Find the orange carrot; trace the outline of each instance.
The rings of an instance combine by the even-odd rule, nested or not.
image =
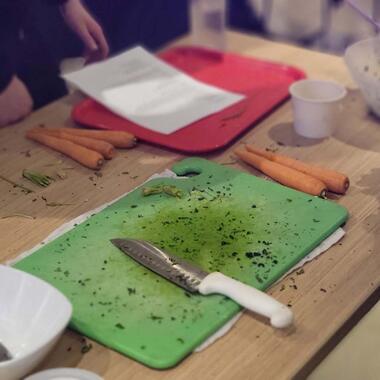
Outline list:
[[[348,190],[349,186],[349,180],[347,176],[343,174],[336,171],[313,165],[305,163],[283,155],[277,154],[256,148],[251,145],[246,145],[246,149],[250,152],[264,157],[270,160],[293,169],[294,169],[318,179],[325,183],[328,189],[336,193],[343,194]]]
[[[136,146],[136,140],[135,136],[127,132],[123,131],[106,131],[83,129],[75,128],[57,127],[59,128],[43,128],[46,130],[51,130],[63,132],[68,133],[79,136],[106,141],[118,148],[130,148]]]
[[[40,133],[31,130],[26,133],[26,137],[34,141],[38,142],[55,150],[68,156],[73,159],[77,161],[81,164],[89,168],[99,170],[104,162],[104,157],[99,153],[74,143],[70,141]]]
[[[304,192],[313,195],[324,196],[326,191],[326,186],[322,181],[293,169],[282,165],[250,152],[244,149],[238,149],[234,152],[240,159],[256,168],[270,177],[284,185]]]
[[[103,155],[107,159],[112,159],[115,154],[115,149],[113,145],[105,141],[95,139],[81,136],[73,135],[56,129],[38,128],[40,127],[31,129],[33,132],[40,133],[67,140],[90,149],[98,152]]]

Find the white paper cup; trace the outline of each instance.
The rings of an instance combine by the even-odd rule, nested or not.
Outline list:
[[[342,113],[342,99],[346,96],[347,92],[344,86],[332,81],[316,80],[305,79],[297,82],[291,85],[289,90],[292,97],[293,110],[294,114],[294,126],[296,133],[304,137],[317,139],[324,138],[332,135],[336,127],[339,123],[340,117]]]

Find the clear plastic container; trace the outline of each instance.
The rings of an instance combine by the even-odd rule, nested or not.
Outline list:
[[[193,44],[219,50],[224,50],[226,45],[226,0],[190,0],[190,14],[191,20],[190,20]]]

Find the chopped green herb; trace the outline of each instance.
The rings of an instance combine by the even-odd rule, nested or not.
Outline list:
[[[152,314],[150,315],[150,319],[155,320],[162,320],[163,318],[163,317]]]
[[[90,343],[86,344],[84,344],[81,349],[81,353],[84,354],[89,352],[92,348],[92,344]]]
[[[153,187],[146,187],[142,189],[142,192],[143,196],[148,196],[156,194],[159,194],[163,192],[163,187],[161,186],[155,186]]]
[[[22,176],[35,184],[40,186],[45,187],[49,186],[54,180],[53,178],[45,174],[33,171],[30,171],[26,169],[24,169],[22,173]]]
[[[256,280],[260,283],[263,283],[263,279],[257,274],[255,276]]]
[[[143,188],[142,191],[143,196],[149,196],[151,195],[164,193],[171,196],[178,198],[182,198],[183,194],[182,190],[177,187],[173,185],[158,185],[156,186]]]

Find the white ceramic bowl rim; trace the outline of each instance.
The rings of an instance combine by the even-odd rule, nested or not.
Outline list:
[[[368,106],[376,116],[380,117],[380,100],[379,95],[380,65],[380,38],[378,36],[362,40],[361,40],[347,47],[344,56],[344,60],[355,83],[360,90]]]
[[[326,104],[336,102],[341,100],[347,95],[347,91],[345,87],[339,83],[334,81],[326,80],[304,79],[294,83],[289,87],[289,91],[292,97],[309,103],[322,104]],[[336,91],[336,95],[330,95],[325,97],[319,96],[318,98],[314,98],[307,96],[303,95],[300,89],[306,85],[313,86],[311,85],[328,86]]]
[[[66,303],[67,309],[67,314],[66,318],[62,318],[62,321],[53,336],[47,338],[37,346],[30,350],[23,353],[21,355],[11,359],[0,363],[0,368],[3,368],[22,360],[39,350],[46,345],[53,339],[59,335],[66,326],[71,317],[72,313],[72,305],[65,295],[58,290],[47,282],[41,279],[26,272],[19,270],[15,268],[4,265],[0,265],[0,269],[4,268],[19,272],[26,277],[33,278],[33,280],[42,283],[54,293],[61,298],[64,303]]]
[[[362,40],[360,40],[350,45],[346,48],[344,56],[347,57],[347,55],[352,54],[354,49],[355,49],[359,46],[364,45],[366,45],[373,42],[378,43],[379,47],[380,45],[380,41],[379,37],[372,37]]]
[[[66,378],[71,378],[81,380],[103,380],[103,378],[96,374],[92,372],[83,369],[75,368],[56,368],[54,369],[50,369],[39,372],[29,376],[25,380],[50,380]]]

